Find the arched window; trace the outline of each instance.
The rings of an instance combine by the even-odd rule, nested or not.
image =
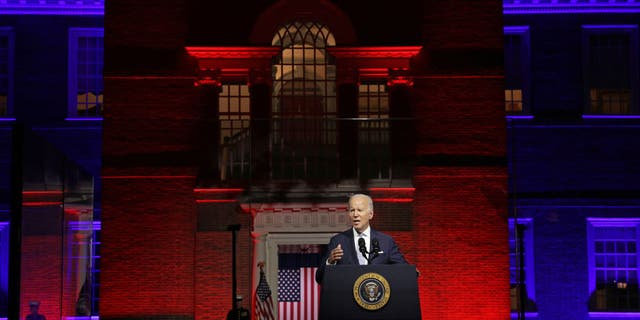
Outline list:
[[[272,45],[281,47],[281,52],[273,66],[273,112],[274,118],[299,119],[282,128],[281,135],[290,136],[290,143],[300,142],[304,143],[315,142],[331,143],[328,139],[329,134],[334,138],[335,129],[321,134],[321,128],[330,129],[328,122],[318,128],[323,122],[318,120],[325,118],[335,118],[336,112],[336,78],[335,65],[326,50],[327,46],[335,46],[335,39],[329,30],[324,26],[313,23],[294,22],[281,28],[273,38]]]
[[[326,26],[311,22],[294,22],[279,28],[272,41],[272,46],[280,46],[281,51],[272,64],[273,90],[272,113],[274,121],[274,153],[284,158],[283,167],[290,173],[278,173],[277,162],[274,168],[276,175],[288,176],[296,178],[309,178],[314,176],[327,174],[327,172],[309,172],[310,162],[319,161],[322,156],[328,154],[335,154],[337,105],[336,100],[336,68],[333,59],[325,49],[329,46],[335,46],[335,38]],[[287,150],[295,145],[295,156]],[[300,150],[307,145],[310,150]]]

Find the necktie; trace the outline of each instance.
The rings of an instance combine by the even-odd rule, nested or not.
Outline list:
[[[361,265],[367,265],[368,263],[367,259],[364,257],[360,251],[359,247],[358,245],[358,250],[357,254],[359,263]],[[360,238],[364,239],[366,244],[366,239],[365,235],[361,233],[361,234],[358,235],[358,242]]]

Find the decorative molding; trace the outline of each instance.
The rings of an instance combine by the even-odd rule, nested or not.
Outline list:
[[[188,54],[199,59],[270,59],[274,56],[279,53],[280,49],[279,47],[274,47],[271,46],[267,47],[185,47]]]
[[[104,16],[104,10],[105,0],[0,0],[0,15],[81,15]]]
[[[79,231],[90,231],[101,230],[101,222],[99,221],[88,220],[84,221],[70,221],[69,224],[69,228],[70,230]]]
[[[640,13],[640,0],[503,0],[503,12],[505,15],[514,14],[556,14],[579,13]]]
[[[337,58],[356,58],[363,59],[374,58],[378,59],[399,58],[407,59],[413,57],[421,50],[422,46],[388,46],[390,47],[383,46],[361,47],[331,47],[327,48],[327,51]]]
[[[211,87],[220,88],[222,84],[218,79],[204,78],[200,79],[196,79],[198,80],[194,81],[194,86],[199,87],[203,87],[207,86]]]
[[[387,86],[391,87],[394,86],[403,85],[412,87],[414,83],[412,78],[408,77],[393,77],[387,82]]]
[[[245,211],[251,212],[254,217],[253,227],[255,232],[285,232],[289,233],[302,232],[338,232],[347,229],[351,224],[348,218],[347,210],[345,202],[338,204],[324,204],[316,206],[312,206],[309,204],[243,204],[242,206]]]
[[[238,198],[244,190],[243,188],[194,188],[194,196],[196,203],[200,204],[215,203],[234,203],[238,202]]]

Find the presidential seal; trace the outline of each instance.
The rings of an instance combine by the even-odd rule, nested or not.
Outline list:
[[[389,300],[390,294],[390,287],[388,282],[382,275],[375,273],[367,273],[360,276],[355,282],[353,288],[353,296],[359,306],[367,310],[375,311],[385,306]]]

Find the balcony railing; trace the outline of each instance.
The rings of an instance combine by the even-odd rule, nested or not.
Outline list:
[[[257,176],[270,180],[336,181],[342,179],[373,180],[387,180],[400,177],[394,177],[392,162],[391,142],[392,128],[407,128],[409,124],[408,120],[374,119],[351,119],[297,118],[289,119],[253,120],[251,126],[225,139],[219,150],[220,181],[239,181],[253,179]]]

